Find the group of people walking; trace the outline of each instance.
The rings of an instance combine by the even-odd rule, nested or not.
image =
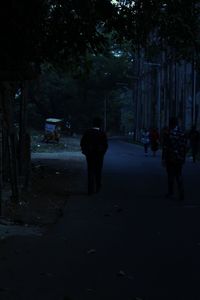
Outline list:
[[[160,145],[162,152],[162,164],[166,169],[168,180],[168,191],[166,197],[170,198],[174,196],[174,188],[175,182],[177,183],[179,200],[184,200],[184,192],[182,174],[182,169],[186,158],[186,154],[191,150],[192,159],[195,164],[198,152],[199,154],[200,142],[200,134],[196,127],[197,126],[193,126],[187,134],[179,126],[177,118],[171,118],[169,121],[169,126],[164,128],[160,137],[158,132],[155,128],[149,131],[146,128],[142,133],[141,142],[143,143],[145,155],[147,155],[149,146],[151,147],[152,152],[154,157]]]
[[[141,137],[141,141],[144,147],[144,150],[145,156],[149,156],[148,155],[149,148],[150,146],[153,156],[156,156],[156,153],[159,148],[159,143],[160,139],[158,131],[156,128],[153,128],[149,130],[145,128],[142,130]]]
[[[171,118],[169,121],[169,126],[164,128],[160,138],[158,131],[154,129],[149,131],[146,129],[142,132],[142,136],[141,140],[142,144],[143,142],[145,155],[147,155],[149,146],[151,147],[152,152],[154,157],[160,145],[162,152],[162,164],[166,169],[168,180],[168,191],[166,197],[170,198],[174,196],[174,188],[175,182],[177,183],[179,200],[184,200],[184,192],[182,174],[182,169],[185,162],[186,154],[190,151],[194,163],[196,162],[197,154],[199,153],[200,143],[200,134],[196,127],[197,126],[192,126],[191,130],[187,133],[180,129],[177,118]]]
[[[169,127],[164,127],[162,131],[160,137],[158,130],[155,128],[148,129],[144,128],[141,132],[141,143],[143,144],[145,156],[148,156],[149,149],[151,149],[153,157],[154,156],[156,156],[156,153],[159,148],[162,148],[162,145],[165,137],[168,133],[169,129]],[[197,156],[200,150],[200,132],[197,130],[195,125],[193,125],[189,131],[184,133],[187,140],[187,151],[190,151],[193,162],[195,163],[196,161]]]
[[[199,151],[200,135],[195,126],[192,126],[191,130],[187,134],[180,128],[177,118],[171,118],[169,121],[169,126],[164,128],[160,137],[158,130],[155,127],[150,130],[144,129],[141,135],[141,141],[144,147],[145,155],[148,155],[149,146],[151,148],[152,154],[154,157],[159,147],[162,149],[162,164],[166,169],[168,181],[168,190],[166,196],[167,198],[173,197],[175,182],[177,183],[178,191],[178,199],[182,201],[184,198],[184,191],[182,175],[182,170],[188,149],[191,149],[192,158],[194,163],[196,162],[197,155]],[[93,126],[85,132],[82,137],[80,145],[83,153],[86,157],[88,170],[88,195],[99,192],[101,187],[101,176],[104,156],[108,147],[108,143],[106,133],[101,128],[101,121],[98,117],[93,120]]]

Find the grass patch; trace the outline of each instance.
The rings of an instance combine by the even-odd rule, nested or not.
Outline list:
[[[76,136],[77,137],[61,137],[59,143],[53,142],[51,142],[47,143],[43,142],[43,135],[39,133],[38,134],[34,133],[31,137],[31,152],[38,153],[45,152],[49,153],[58,152],[65,152],[63,151],[73,152],[80,151],[80,137]]]

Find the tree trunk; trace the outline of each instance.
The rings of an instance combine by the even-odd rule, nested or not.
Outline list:
[[[20,106],[20,110],[19,131],[19,171],[21,182],[20,182],[23,188],[27,188],[29,184],[30,174],[30,163],[31,159],[30,152],[31,151],[30,146],[31,141],[30,140],[30,136],[27,132],[27,83],[23,81],[22,88],[22,92]]]
[[[12,198],[14,201],[18,201],[19,196],[18,189],[18,177],[17,166],[18,168],[17,159],[18,161],[17,154],[17,145],[16,147],[17,141],[16,134],[14,126],[14,121],[13,110],[14,104],[15,86],[9,82],[4,82],[3,85],[2,105],[3,109],[3,120],[5,128],[5,132],[8,133],[4,135],[5,139],[4,144],[7,149],[4,150],[8,153],[9,161],[9,174],[12,193]]]
[[[3,126],[2,117],[2,112],[0,109],[0,214],[1,216],[2,208],[2,198],[3,182],[3,128],[2,124]]]
[[[16,137],[14,133],[11,133],[8,138],[9,155],[10,169],[10,178],[12,193],[12,197],[11,197],[13,202],[18,202],[19,198],[18,183],[17,163],[17,159],[16,158],[17,154],[16,143]]]
[[[19,124],[19,172],[20,176],[23,176],[24,174],[24,159],[25,145],[26,127],[26,85],[27,84],[23,83],[21,89],[20,109]]]

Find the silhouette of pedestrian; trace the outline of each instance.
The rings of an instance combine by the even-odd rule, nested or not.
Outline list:
[[[197,155],[199,150],[200,134],[198,130],[197,130],[195,125],[193,125],[189,133],[189,138],[190,146],[192,153],[193,162],[195,163],[196,161],[196,155]]]
[[[87,130],[84,134],[81,139],[80,145],[82,150],[82,153],[86,156],[88,172],[88,194],[90,195],[94,193],[99,191],[101,187],[101,182],[103,162],[104,156],[107,150],[108,146],[107,137],[104,131],[101,130],[101,119],[96,117],[93,121],[93,127]]]
[[[154,158],[156,155],[156,153],[159,147],[159,134],[157,129],[156,128],[152,128],[150,132],[150,140],[151,150],[153,154]]]
[[[148,156],[148,150],[150,143],[150,135],[149,131],[145,128],[142,132],[142,134],[141,141],[144,147],[144,150],[145,156]]]
[[[171,118],[169,122],[169,131],[165,134],[163,142],[162,157],[163,164],[166,168],[167,173],[168,177],[168,192],[166,197],[171,197],[174,193],[174,184],[176,180],[178,188],[179,200],[184,200],[184,192],[182,176],[182,168],[185,161],[187,140],[184,133],[178,126],[178,122],[176,118]]]

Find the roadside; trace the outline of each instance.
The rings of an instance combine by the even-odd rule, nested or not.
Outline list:
[[[6,233],[4,226],[22,225],[29,226],[48,226],[56,222],[63,213],[63,210],[72,191],[76,189],[77,186],[82,183],[76,180],[81,177],[77,176],[83,166],[84,158],[80,151],[79,145],[80,141],[79,137],[69,138],[63,138],[59,144],[49,144],[41,143],[38,136],[38,140],[33,138],[34,142],[32,146],[32,162],[31,185],[28,191],[23,194],[20,202],[16,205],[4,203],[3,210],[3,216],[0,220],[0,232]]]

